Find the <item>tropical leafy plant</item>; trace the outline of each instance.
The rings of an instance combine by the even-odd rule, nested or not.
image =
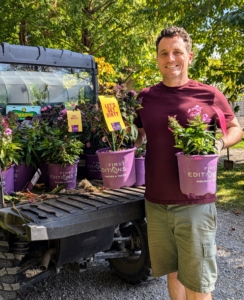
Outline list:
[[[209,125],[208,124],[210,120],[207,114],[201,114],[202,107],[196,105],[196,106],[188,110],[189,116],[194,118],[188,120],[188,127],[186,128],[182,127],[177,120],[175,116],[171,117],[171,116],[168,117],[169,129],[173,133],[175,141],[175,148],[181,149],[184,154],[196,155],[200,155],[213,154],[217,152],[214,146],[214,142],[215,138],[213,132],[208,130]]]

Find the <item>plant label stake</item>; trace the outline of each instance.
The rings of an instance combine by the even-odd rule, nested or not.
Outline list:
[[[82,130],[82,125],[81,114],[79,110],[73,111],[69,111],[68,109],[67,113],[68,125],[68,131],[71,132],[81,132]]]
[[[114,131],[120,130],[125,128],[125,125],[121,115],[120,109],[117,100],[114,96],[99,96],[99,99],[102,107],[102,111],[108,128],[108,130],[112,132],[112,143],[113,151],[116,151],[115,147],[114,136]]]

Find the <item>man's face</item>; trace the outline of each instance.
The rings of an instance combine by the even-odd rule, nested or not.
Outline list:
[[[181,37],[176,36],[174,37],[166,37],[162,38],[158,46],[157,60],[159,69],[163,77],[163,83],[168,86],[180,86],[186,84],[188,81],[188,67],[191,62],[193,57],[193,53],[187,51],[185,43]]]

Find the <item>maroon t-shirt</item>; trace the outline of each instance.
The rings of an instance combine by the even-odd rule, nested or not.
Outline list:
[[[172,133],[168,128],[168,116],[172,116],[177,115],[177,119],[182,126],[187,125],[187,119],[189,119],[188,109],[192,108],[196,105],[202,106],[202,114],[207,114],[214,121],[215,113],[211,106],[218,106],[225,114],[227,124],[234,118],[234,114],[231,109],[226,99],[222,93],[214,87],[197,82],[193,80],[189,80],[187,84],[177,87],[170,87],[166,86],[161,82],[149,88],[143,89],[137,97],[142,99],[142,109],[137,110],[138,116],[135,121],[136,126],[145,130],[147,138],[147,145],[145,162],[146,176],[145,180],[146,186],[145,198],[151,202],[161,204],[197,204],[208,203],[216,201],[216,195],[200,196],[195,199],[190,199],[185,195],[181,193],[179,183],[177,159],[175,154],[180,150],[174,147],[175,141]]]

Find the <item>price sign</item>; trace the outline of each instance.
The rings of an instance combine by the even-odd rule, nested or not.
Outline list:
[[[117,100],[114,96],[99,96],[99,99],[101,103],[103,114],[105,118],[109,131],[113,131],[120,130],[125,128],[125,125],[122,118],[119,106]]]
[[[68,129],[69,132],[81,132],[82,130],[82,125],[81,114],[79,110],[75,110],[77,111],[67,111]]]

